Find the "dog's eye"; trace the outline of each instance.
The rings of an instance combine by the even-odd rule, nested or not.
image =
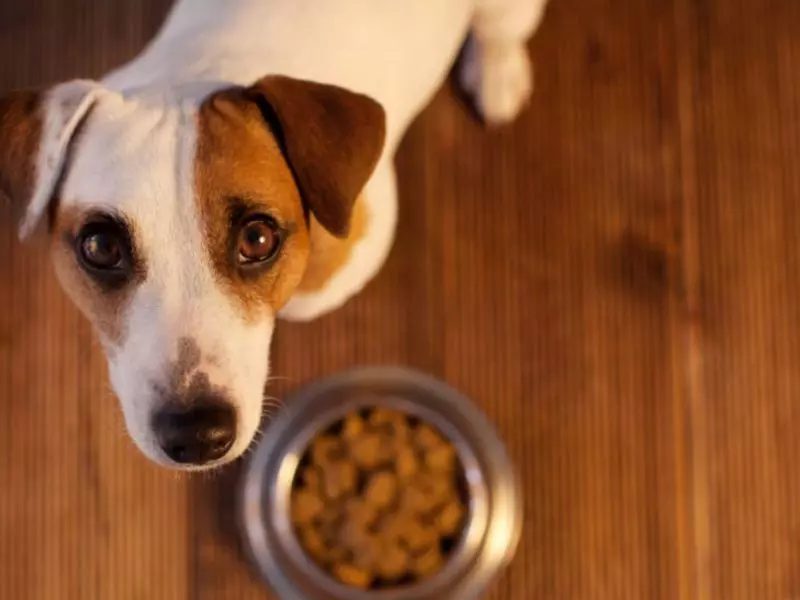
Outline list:
[[[80,260],[86,269],[91,271],[114,272],[121,271],[125,268],[127,243],[124,235],[116,224],[110,223],[92,223],[84,227],[78,238],[78,252]]]
[[[240,263],[244,264],[265,262],[276,256],[282,242],[281,232],[276,222],[272,218],[262,215],[251,218],[245,222],[239,233],[238,242],[238,258]]]

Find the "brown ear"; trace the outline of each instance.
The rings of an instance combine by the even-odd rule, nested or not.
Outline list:
[[[33,91],[14,91],[0,99],[0,195],[10,200],[15,214],[21,218],[24,212],[26,202],[32,195],[40,136],[43,124],[41,94]]]
[[[348,231],[350,216],[355,200],[368,180],[381,154],[385,136],[385,114],[381,106],[369,97],[334,86],[280,76],[266,76],[247,89],[247,93],[256,100],[275,131],[304,201],[321,225],[336,236],[345,237]]]
[[[21,215],[20,236],[24,237],[33,229],[47,207],[60,177],[72,137],[89,112],[102,88],[95,82],[76,80],[57,85],[43,92],[31,91],[19,91],[10,93],[0,99],[0,195],[10,199],[15,212]]]

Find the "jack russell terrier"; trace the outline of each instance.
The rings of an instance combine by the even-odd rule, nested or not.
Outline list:
[[[267,382],[269,345],[276,317],[306,320],[336,308],[365,285],[381,266],[391,245],[397,215],[393,155],[405,129],[444,80],[469,30],[473,33],[464,51],[459,79],[489,124],[512,120],[530,95],[532,74],[525,43],[541,19],[545,0],[178,0],[158,35],[139,56],[100,81],[74,80],[40,91],[17,91],[0,98],[0,189],[20,211],[20,237],[28,235],[47,212],[55,270],[65,290],[95,327],[107,355],[111,383],[120,400],[128,430],[138,446],[152,461],[189,471],[221,465],[239,456],[251,444],[262,414],[262,396]]]

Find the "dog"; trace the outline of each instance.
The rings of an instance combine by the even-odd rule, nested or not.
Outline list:
[[[220,466],[238,457],[251,444],[262,414],[262,397],[268,378],[269,345],[276,318],[308,320],[339,307],[377,273],[390,248],[396,223],[396,191],[392,159],[403,132],[443,82],[463,46],[459,77],[486,123],[511,121],[532,93],[532,70],[525,44],[542,19],[544,0],[177,0],[159,33],[139,56],[98,81],[74,80],[43,90],[11,92],[0,99],[0,189],[18,211],[22,239],[47,220],[53,264],[63,288],[95,328],[107,357],[111,384],[122,405],[126,427],[137,446],[153,461],[173,469],[198,470]]]

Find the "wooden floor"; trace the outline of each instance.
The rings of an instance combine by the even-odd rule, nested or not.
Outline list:
[[[276,396],[321,375],[364,363],[402,363],[434,373],[474,397],[501,431],[524,478],[526,523],[519,555],[488,596],[491,600],[576,599],[800,599],[800,3],[796,0],[554,0],[531,50],[537,61],[537,90],[530,109],[508,130],[486,132],[448,84],[409,131],[398,157],[401,209],[397,243],[383,272],[355,301],[315,323],[279,326],[273,352]],[[108,389],[104,360],[88,326],[57,287],[42,239],[21,247],[5,210],[0,221],[0,599],[216,599],[269,598],[239,552],[231,508],[237,470],[212,478],[178,477],[149,464],[126,437],[117,403]],[[164,17],[167,0],[1,0],[0,5],[0,90],[80,76],[94,76],[136,53]]]

